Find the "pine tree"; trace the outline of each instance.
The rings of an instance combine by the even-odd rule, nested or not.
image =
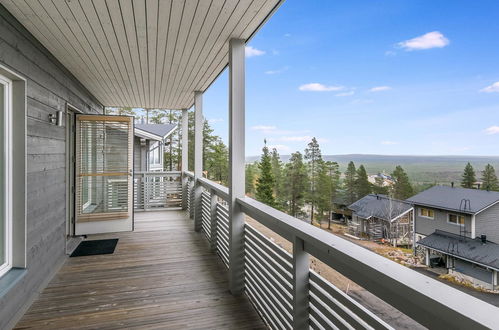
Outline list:
[[[275,180],[272,171],[271,159],[268,148],[265,140],[265,145],[262,151],[263,151],[260,163],[259,164],[260,175],[257,180],[256,187],[256,199],[261,202],[273,207],[275,206],[275,199],[273,194],[274,190]]]
[[[295,217],[299,215],[303,206],[306,188],[308,183],[307,180],[307,174],[306,167],[303,161],[303,157],[300,152],[296,152],[291,155],[289,162],[285,166],[285,170],[286,184],[284,190],[288,206],[289,214]]]
[[[499,191],[499,182],[494,168],[491,164],[487,164],[482,172],[482,178],[481,176],[482,185],[482,189],[486,190],[495,191]]]
[[[315,137],[313,137],[311,142],[310,142],[305,150],[305,158],[308,162],[308,168],[310,185],[308,193],[308,200],[311,205],[311,223],[313,223],[314,215],[314,206],[316,206],[318,199],[317,188],[318,178],[318,174],[320,166],[322,159],[320,148],[318,143]]]
[[[228,185],[228,150],[225,144],[219,138],[211,147],[210,153],[206,159],[205,168],[208,174],[208,177],[224,185]]]
[[[321,223],[322,217],[326,212],[329,220],[328,223],[329,223],[328,228],[330,228],[330,215],[332,208],[334,199],[337,195],[340,173],[338,164],[335,162],[329,161],[325,161],[320,163],[319,177],[317,188],[319,198],[317,206],[319,215],[319,223]]]
[[[401,166],[397,166],[393,172],[392,175],[395,181],[394,185],[392,187],[393,198],[397,199],[404,200],[410,197],[414,194],[413,189],[410,183],[408,176]]]
[[[353,161],[350,161],[347,167],[347,169],[345,173],[344,184],[344,188],[346,201],[350,204],[354,203],[356,200],[356,189],[355,185],[356,177],[356,170],[355,165]]]
[[[355,191],[356,199],[358,200],[362,198],[371,193],[371,185],[368,180],[368,176],[365,167],[362,165],[360,165],[356,172],[355,183]]]
[[[475,172],[471,164],[470,165],[469,161],[465,167],[462,177],[461,186],[464,188],[473,188],[474,183],[477,181]]]

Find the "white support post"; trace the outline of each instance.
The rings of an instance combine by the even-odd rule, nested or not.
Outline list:
[[[181,125],[182,139],[181,144],[182,148],[181,163],[181,167],[182,173],[185,171],[188,171],[188,110],[184,109],[182,112],[182,120]],[[187,199],[189,198],[188,189],[188,178],[185,174],[182,174],[182,207],[183,211],[187,209]]]
[[[240,39],[231,39],[229,42],[229,193],[230,197],[229,202],[229,289],[234,296],[242,293],[244,289],[244,230],[245,216],[235,199],[245,196],[245,41]]]
[[[309,329],[309,280],[310,258],[308,253],[304,249],[304,242],[300,237],[295,237],[293,244],[293,329]]]
[[[198,179],[202,178],[203,162],[203,121],[202,96],[203,96],[202,92],[195,92],[194,98],[195,108],[195,122],[194,145],[194,185],[195,189],[194,194],[194,230],[199,232],[202,226],[201,203],[202,186],[198,183]]]
[[[210,192],[210,218],[211,222],[210,223],[211,233],[210,237],[211,241],[210,242],[210,246],[212,251],[216,251],[217,239],[218,232],[217,215],[216,208],[217,210],[217,197],[216,192],[213,188]]]

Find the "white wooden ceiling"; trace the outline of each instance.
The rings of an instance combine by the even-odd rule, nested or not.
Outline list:
[[[184,109],[192,107],[194,91],[205,91],[228,64],[228,39],[233,38],[249,39],[283,0],[47,0],[0,0],[7,9],[64,65],[70,70],[104,106],[126,106],[150,108]]]

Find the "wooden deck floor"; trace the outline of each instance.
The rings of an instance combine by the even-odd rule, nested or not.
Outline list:
[[[64,265],[17,325],[17,329],[206,329],[258,329],[266,327],[244,296],[234,298],[228,291],[227,274],[225,268],[217,256],[211,253],[202,234],[193,232],[193,221],[186,219],[186,213],[179,211],[137,213],[135,231],[131,233],[93,235],[88,239],[107,238],[120,238],[114,255],[106,255],[69,258]]]

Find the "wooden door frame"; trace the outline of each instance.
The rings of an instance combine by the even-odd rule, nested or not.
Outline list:
[[[66,148],[65,146],[66,155],[65,159],[66,165],[66,234],[67,240],[74,236],[74,225],[76,201],[75,197],[76,193],[74,189],[75,185],[75,179],[74,175],[75,171],[76,135],[75,124],[76,126],[76,114],[81,114],[83,112],[67,102],[65,112],[66,118],[65,122],[66,128]],[[71,123],[69,117],[73,115],[72,130],[69,124]],[[71,168],[73,171],[73,178],[71,178]],[[69,145],[72,141],[73,146]]]

